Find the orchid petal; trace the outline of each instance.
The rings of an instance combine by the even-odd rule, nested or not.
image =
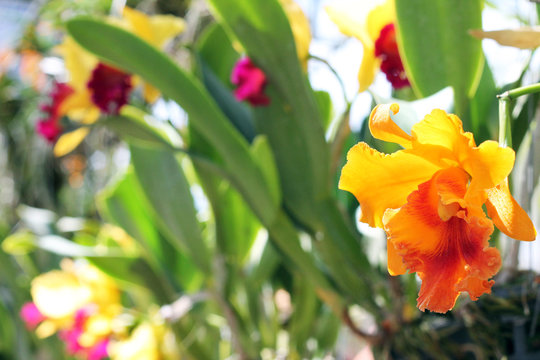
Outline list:
[[[515,200],[510,193],[507,178],[502,183],[493,188],[488,190],[488,198],[486,205],[488,215],[493,221],[496,227],[508,236],[518,240],[529,241],[533,241],[536,236],[536,231],[532,222],[523,208]]]
[[[339,184],[339,188],[353,193],[360,203],[362,212],[361,221],[366,222],[371,226],[382,227],[382,216],[387,208],[398,208],[405,204],[408,194],[415,190],[419,184],[428,180],[438,169],[434,165],[420,157],[405,151],[401,151],[388,155],[376,151],[364,143],[359,143],[349,150],[347,157],[347,162],[342,171]]]

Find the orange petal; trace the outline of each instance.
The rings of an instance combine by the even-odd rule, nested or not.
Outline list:
[[[369,127],[372,135],[378,139],[389,142],[397,143],[406,148],[411,146],[412,137],[404,131],[392,120],[391,115],[396,115],[399,111],[399,105],[394,103],[395,104],[382,104],[375,107],[371,113],[369,121]]]
[[[448,168],[440,171],[430,180],[422,184],[409,196],[407,204],[390,216],[384,215],[384,227],[390,240],[403,260],[406,267],[410,272],[417,272],[423,282],[417,299],[419,309],[443,313],[451,309],[461,291],[467,291],[473,300],[484,293],[488,293],[493,282],[488,280],[497,272],[500,266],[500,256],[496,249],[488,247],[488,239],[493,230],[493,225],[485,216],[480,208],[461,210],[444,222],[439,215],[440,195],[444,193],[446,198],[451,198],[451,192],[456,199],[465,193],[467,185],[467,177],[463,177],[463,171],[457,168]]]
[[[360,204],[362,212],[361,221],[365,222],[374,227],[382,227],[382,217],[387,208],[398,208],[405,204],[408,195],[420,184],[428,180],[439,169],[429,162],[419,157],[402,150],[389,155],[381,153],[371,148],[366,143],[359,143],[348,151],[346,164],[343,168],[339,184],[339,188],[350,192],[355,195]]]
[[[536,235],[536,231],[532,222],[525,211],[516,201],[511,194],[509,188],[507,178],[502,183],[493,188],[488,190],[488,199],[486,203],[487,211],[489,216],[493,221],[496,227],[508,236],[518,240],[531,241],[535,239]]]
[[[396,249],[390,240],[387,240],[387,265],[389,274],[393,276],[405,274],[407,270],[406,266],[403,262],[402,257],[398,253]],[[387,211],[393,211],[392,209]]]

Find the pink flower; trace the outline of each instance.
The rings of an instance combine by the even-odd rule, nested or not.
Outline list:
[[[231,76],[231,83],[238,87],[234,90],[234,94],[237,100],[241,101],[246,100],[253,106],[267,106],[270,102],[270,98],[263,92],[267,83],[266,76],[262,70],[254,65],[249,58],[246,57],[239,60],[234,67]]]
[[[35,328],[38,324],[45,320],[46,318],[39,310],[36,305],[32,302],[26,302],[22,307],[20,311],[20,315],[23,320],[28,328],[31,329]]]
[[[88,350],[87,356],[87,360],[100,360],[105,358],[108,357],[108,350],[107,350],[109,342],[109,339],[106,338],[97,343]]]
[[[74,91],[68,84],[55,82],[53,89],[49,95],[50,101],[46,104],[42,104],[40,107],[45,116],[45,117],[38,121],[36,125],[36,131],[50,143],[54,143],[58,137],[62,132],[63,129],[60,123],[60,120],[63,114],[60,111],[60,106]]]
[[[112,67],[101,63],[100,62],[92,72],[90,79],[87,84],[88,89],[91,91],[91,98],[94,104],[107,114],[118,114],[120,108],[128,102],[128,96],[132,89],[131,79],[130,75]]]

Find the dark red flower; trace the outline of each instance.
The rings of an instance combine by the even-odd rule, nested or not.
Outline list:
[[[265,106],[270,103],[270,99],[264,92],[267,82],[266,76],[262,70],[254,65],[249,58],[246,57],[239,60],[234,67],[231,76],[231,83],[238,87],[234,90],[234,94],[237,100],[241,101],[246,100],[253,106]]]
[[[36,125],[36,131],[48,141],[51,143],[55,142],[58,137],[62,132],[63,129],[60,123],[61,116],[60,107],[64,100],[70,96],[74,91],[68,84],[55,82],[53,89],[49,95],[50,101],[46,104],[42,104],[40,107],[45,116],[44,118],[40,119]]]
[[[396,90],[410,85],[403,66],[400,56],[396,40],[395,27],[393,23],[391,23],[383,27],[378,38],[375,43],[375,56],[381,59],[381,71],[385,74],[387,79]]]
[[[91,97],[94,104],[103,112],[107,114],[118,114],[121,107],[127,103],[129,94],[132,89],[131,76],[128,74],[110,66],[100,63],[99,63],[93,71],[89,80],[87,86],[91,92]]]

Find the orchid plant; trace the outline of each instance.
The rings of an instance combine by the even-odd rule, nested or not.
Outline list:
[[[531,338],[537,333],[537,312],[531,313],[537,290],[533,272],[519,272],[516,264],[520,243],[533,243],[537,235],[531,209],[536,207],[537,167],[533,143],[540,88],[526,66],[517,82],[497,88],[479,38],[494,38],[509,46],[535,45],[528,31],[482,32],[483,0],[413,0],[357,1],[352,7],[330,0],[321,14],[345,36],[361,41],[357,92],[371,95],[372,103],[363,105],[345,92],[346,109],[332,108],[333,94],[312,88],[312,61],[326,63],[337,77],[338,73],[323,56],[310,55],[310,42],[318,37],[300,4],[292,0],[195,0],[186,16],[146,15],[147,6],[119,8],[115,1],[110,15],[74,15],[61,24],[62,41],[50,51],[64,61],[64,75],[50,77],[37,102],[34,127],[54,162],[66,165],[66,159],[123,159],[130,164],[112,169],[100,191],[89,191],[93,209],[77,215],[60,207],[45,211],[37,202],[19,206],[17,223],[2,242],[6,273],[23,270],[23,283],[8,282],[17,298],[17,324],[24,322],[26,339],[40,347],[48,337],[53,356],[93,360],[171,359],[346,358],[342,340],[348,335],[360,338],[366,352],[389,358],[460,358],[474,347],[489,357],[522,356],[518,324],[530,325]],[[436,105],[424,116],[415,115],[413,103],[450,87],[453,94],[452,106]],[[352,105],[367,107],[359,129],[349,126]],[[375,84],[380,80],[390,82],[392,94],[381,97]],[[160,119],[163,108],[174,108],[185,118]],[[32,355],[7,349],[14,359]],[[516,334],[501,330],[510,321]],[[0,296],[0,312],[9,304]],[[103,134],[98,144],[91,141],[95,134]],[[533,340],[528,352],[538,351]]]

